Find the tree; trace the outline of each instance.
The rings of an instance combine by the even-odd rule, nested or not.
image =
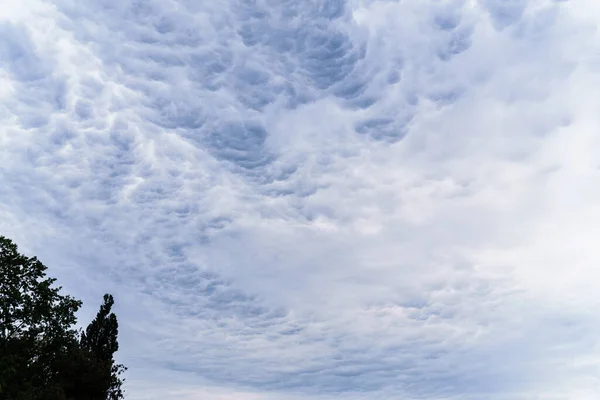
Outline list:
[[[54,287],[55,279],[46,277],[45,272],[47,268],[35,257],[27,257],[19,253],[16,244],[4,236],[0,236],[0,396],[6,398],[22,399],[29,398],[49,398],[50,391],[57,391],[56,396],[60,397],[59,390],[55,388],[57,374],[53,367],[56,362],[76,341],[76,332],[72,327],[76,321],[75,314],[82,303],[69,296],[60,294],[61,287]],[[42,396],[45,390],[46,397]]]
[[[119,377],[126,369],[122,364],[115,364],[113,356],[119,347],[117,338],[118,334],[118,323],[116,315],[110,311],[115,302],[111,294],[105,294],[103,303],[100,307],[95,319],[89,324],[86,330],[81,336],[81,348],[89,353],[102,368],[101,381],[102,399],[117,400],[123,398],[122,387],[123,380]]]
[[[81,306],[81,302],[61,293],[61,287],[54,287],[55,279],[46,277],[46,267],[35,257],[27,257],[19,253],[17,245],[4,236],[0,236],[0,400],[123,400],[122,381],[120,376],[126,369],[123,365],[115,364],[113,356],[118,349],[118,323],[115,314],[110,312],[115,300],[107,293],[98,314],[84,332],[79,333],[74,328],[76,321],[75,314]]]

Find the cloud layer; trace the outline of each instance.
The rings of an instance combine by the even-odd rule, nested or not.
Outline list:
[[[585,1],[515,0],[384,0],[70,1],[24,0],[23,6],[0,6],[0,230],[46,263],[65,288],[86,303],[80,319],[88,320],[104,291],[115,293],[121,325],[121,360],[130,367],[127,391],[132,399],[482,399],[592,399],[600,395],[597,245],[600,223],[598,87],[600,66],[597,26],[600,8]]]

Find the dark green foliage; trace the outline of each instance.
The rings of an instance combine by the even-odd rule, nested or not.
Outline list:
[[[0,400],[116,400],[123,399],[121,374],[126,368],[114,363],[113,355],[118,349],[118,323],[115,315],[110,312],[114,301],[111,295],[106,295],[97,317],[86,330],[81,336],[73,327],[76,322],[75,314],[82,303],[67,295],[60,294],[61,288],[53,286],[56,280],[46,277],[46,267],[35,257],[30,258],[20,254],[15,243],[0,235]]]
[[[52,391],[61,392],[53,386],[58,373],[54,368],[55,363],[75,341],[76,332],[72,327],[76,321],[75,313],[81,305],[81,301],[59,294],[61,287],[53,287],[55,280],[45,276],[46,267],[35,257],[31,258],[19,254],[17,246],[7,238],[0,236],[0,391],[3,397],[19,399],[42,398],[41,388],[47,388],[46,396],[50,396]]]
[[[118,343],[117,339],[118,331],[118,323],[115,314],[111,313],[111,309],[114,304],[114,298],[107,293],[104,297],[104,302],[101,306],[96,318],[89,324],[86,330],[82,335],[81,340],[82,348],[89,350],[102,360],[111,360],[113,355],[118,349]]]
[[[104,301],[96,317],[88,326],[86,330],[81,336],[81,348],[91,354],[98,364],[103,367],[104,374],[102,374],[103,384],[102,391],[106,393],[105,399],[115,400],[123,398],[121,386],[123,382],[118,378],[124,371],[126,367],[114,363],[113,355],[118,349],[118,322],[115,314],[110,311],[115,301],[111,295],[105,294]]]

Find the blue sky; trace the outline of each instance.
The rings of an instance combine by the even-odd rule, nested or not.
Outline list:
[[[104,292],[114,293],[121,325],[119,361],[128,365],[128,399],[285,400],[597,399],[600,394],[599,268],[600,206],[600,74],[599,5],[587,0],[143,0],[24,0],[0,2],[0,233],[15,239],[25,253],[38,255],[67,292],[83,300],[82,323],[92,318]]]

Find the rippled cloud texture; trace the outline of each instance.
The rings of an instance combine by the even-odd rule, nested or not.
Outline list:
[[[0,1],[0,232],[15,239],[26,253],[39,255],[68,292],[85,301],[81,320],[89,320],[105,291],[115,293],[121,325],[120,361],[129,366],[127,387],[129,399],[597,399],[600,394],[600,246],[600,34],[600,6],[593,1],[509,0],[52,0]]]

